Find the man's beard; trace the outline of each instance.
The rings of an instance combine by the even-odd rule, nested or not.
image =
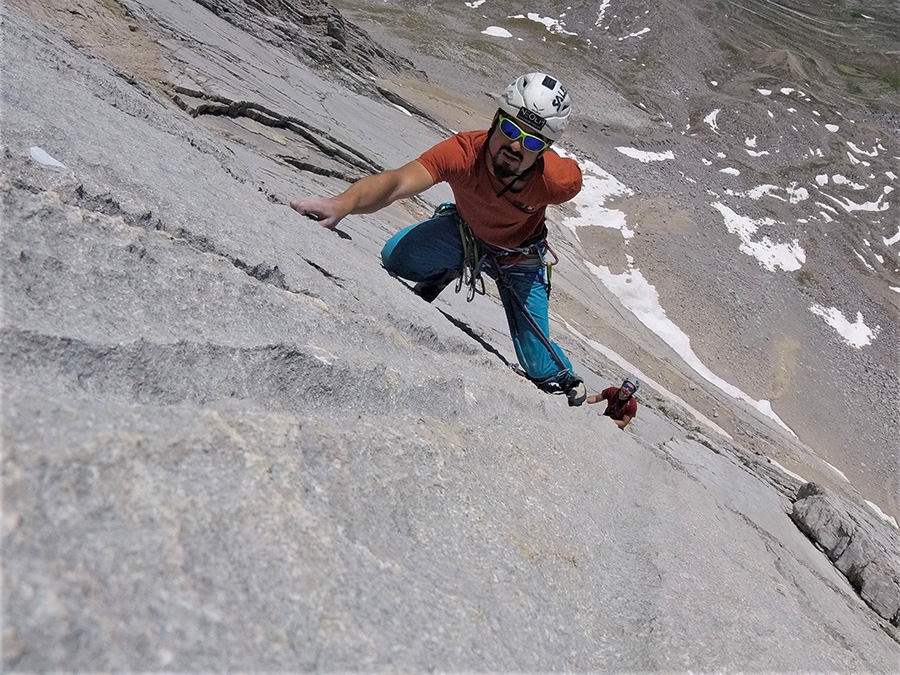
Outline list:
[[[501,163],[500,158],[503,149],[497,151],[497,153],[492,159],[492,165],[494,176],[501,180],[511,179],[519,175],[518,166],[515,170],[510,168],[508,165]],[[507,151],[506,154],[511,157],[516,157],[519,161],[519,165],[523,159],[514,153]]]

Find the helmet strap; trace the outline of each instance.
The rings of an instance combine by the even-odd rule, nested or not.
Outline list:
[[[497,195],[498,198],[504,195],[508,191],[510,190],[515,183],[527,177],[537,166],[537,159],[535,162],[524,171],[512,178]]]

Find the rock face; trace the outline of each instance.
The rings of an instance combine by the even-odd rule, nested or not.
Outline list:
[[[812,470],[822,464],[805,447],[738,405],[717,407],[740,421],[733,437],[647,378],[638,417],[623,433],[589,406],[571,410],[563,398],[545,395],[509,367],[514,357],[502,310],[491,293],[470,303],[448,291],[428,305],[380,268],[379,250],[391,232],[431,212],[447,196],[439,191],[342,223],[340,236],[298,217],[286,204],[292,195],[336,193],[361,174],[408,159],[446,135],[344,69],[313,67],[257,27],[284,22],[326,51],[342,38],[340,22],[308,30],[297,6],[252,16],[251,5],[216,5],[223,15],[248,13],[255,28],[183,0],[123,0],[124,5],[39,3],[58,23],[50,27],[14,7],[4,6],[0,270],[4,298],[1,338],[3,670],[202,671],[793,671],[895,672],[900,650],[892,631],[788,517],[797,481],[756,448],[777,446]],[[595,391],[622,377],[621,367],[554,318],[554,334]],[[584,307],[565,306],[566,277],[592,289],[554,211],[549,222],[562,258],[554,298],[567,323],[588,321]],[[116,50],[104,33],[86,39],[109,7],[130,9]],[[162,64],[166,84],[121,65],[126,50]],[[860,513],[857,531],[878,529]]]
[[[900,540],[893,529],[872,526],[872,516],[814,483],[808,483],[799,489],[790,517],[812,541],[822,548],[828,557],[850,582],[872,609],[895,626],[900,625]]]
[[[318,0],[296,0],[290,3],[267,0],[248,2],[241,0],[196,0],[196,2],[233,25],[265,41],[295,54],[305,61],[334,72],[342,69],[366,78],[387,72],[411,71],[413,66],[410,61],[381,47],[371,39],[364,30],[346,21],[342,14],[329,3]],[[348,83],[358,88],[366,83],[358,77],[349,79]]]

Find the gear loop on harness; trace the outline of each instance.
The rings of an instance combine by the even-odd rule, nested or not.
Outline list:
[[[481,250],[481,243],[459,214],[456,205],[451,202],[446,202],[439,205],[434,212],[434,217],[452,217],[457,225],[460,238],[462,254],[462,263],[458,271],[456,279],[455,292],[459,293],[463,286],[467,286],[467,301],[471,302],[476,295],[484,295],[486,291],[481,273],[483,256]]]

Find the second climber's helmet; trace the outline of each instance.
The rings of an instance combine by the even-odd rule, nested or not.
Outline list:
[[[633,388],[632,394],[636,393],[640,387],[640,381],[637,377],[633,375],[628,375],[630,376],[626,377],[622,384],[623,388],[626,383],[631,385]]]
[[[520,77],[506,88],[500,97],[500,109],[512,118],[519,120],[537,130],[540,134],[553,141],[560,139],[568,123],[571,110],[570,98],[566,89],[557,79],[544,73],[534,72]]]

